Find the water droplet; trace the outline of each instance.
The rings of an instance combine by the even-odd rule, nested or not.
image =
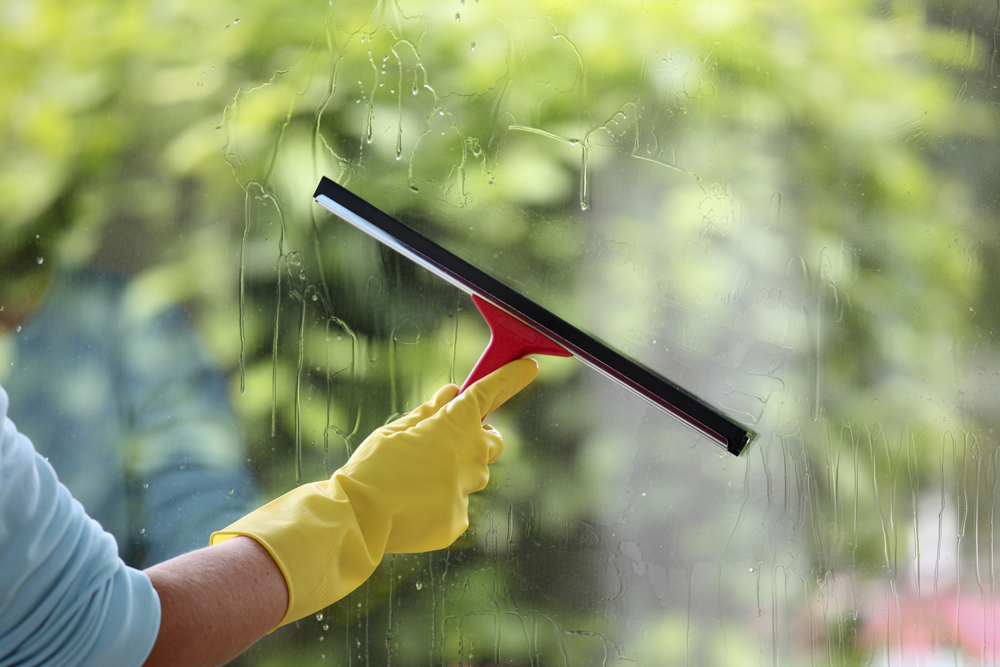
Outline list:
[[[149,488],[149,484],[147,483],[143,483],[143,487],[144,489],[148,489]]]
[[[421,590],[423,586],[422,582],[416,582],[416,584],[415,585],[417,590]]]
[[[144,535],[146,534],[146,530],[145,528],[141,528],[140,531],[140,533]]]
[[[316,614],[316,617],[317,621],[322,621],[324,617],[323,612],[320,612]]]
[[[455,18],[456,22],[460,22],[461,20],[460,13],[456,12]]]
[[[44,260],[44,258],[40,257],[37,258],[37,262],[39,265],[43,264]]]
[[[417,95],[418,93],[418,87],[416,83],[414,83],[412,89],[412,93],[413,95]]]
[[[753,573],[754,572],[754,568],[752,567],[750,567],[749,570],[750,573]]]
[[[21,325],[18,325],[16,328],[16,332],[20,333],[22,329]]]
[[[474,51],[475,51],[476,47],[476,43],[474,42],[472,42],[471,45],[471,50]]]

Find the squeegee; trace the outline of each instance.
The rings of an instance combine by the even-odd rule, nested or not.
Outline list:
[[[616,351],[594,337],[569,323],[489,274],[474,266],[330,179],[323,177],[313,195],[318,204],[468,294],[490,327],[491,339],[485,351],[462,386],[461,390],[509,362],[531,354],[575,357],[719,444],[732,454],[739,455],[753,435],[750,431],[681,387],[651,369]]]

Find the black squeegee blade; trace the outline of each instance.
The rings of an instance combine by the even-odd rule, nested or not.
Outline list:
[[[457,256],[328,178],[323,177],[313,196],[323,207],[467,293],[477,295],[510,313],[560,345],[584,362],[710,438],[735,455],[739,455],[753,436],[752,432],[695,396],[649,368],[624,355],[564,320],[512,288]]]

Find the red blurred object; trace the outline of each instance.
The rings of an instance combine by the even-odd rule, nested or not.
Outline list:
[[[858,633],[859,646],[887,646],[894,664],[917,664],[910,661],[922,656],[939,655],[941,649],[959,652],[975,664],[1000,665],[1000,600],[972,595],[960,597],[955,593],[942,596],[927,597],[905,596],[888,596],[873,611],[873,615],[860,626]],[[894,663],[901,657],[902,663]]]

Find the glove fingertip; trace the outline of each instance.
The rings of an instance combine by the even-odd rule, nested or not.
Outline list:
[[[475,395],[478,400],[482,417],[498,408],[528,385],[538,374],[538,362],[531,358],[523,358],[509,363],[474,384],[466,391]]]

